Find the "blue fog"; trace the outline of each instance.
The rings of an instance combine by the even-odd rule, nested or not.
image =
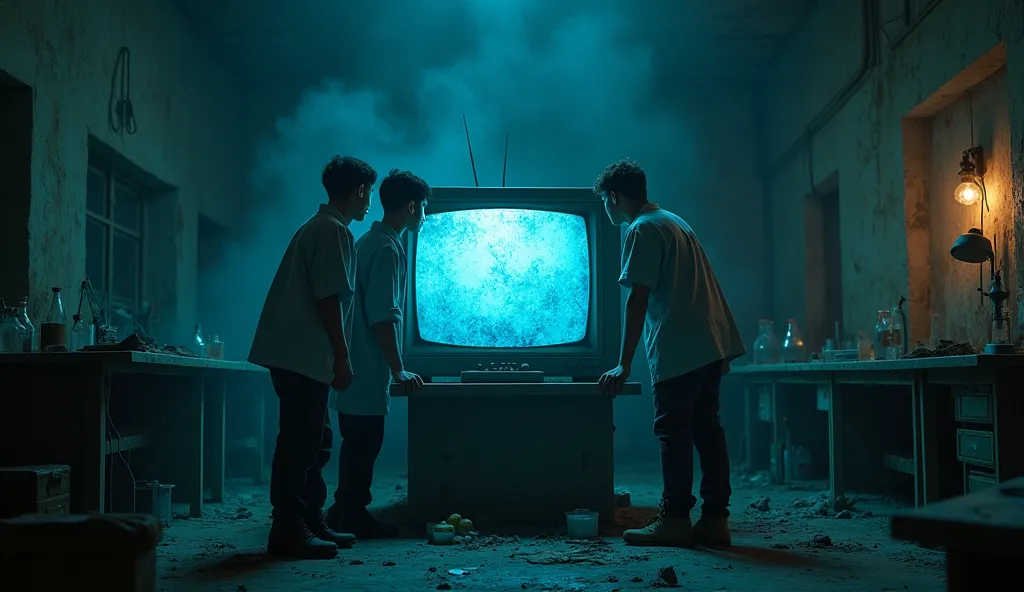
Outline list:
[[[348,81],[340,63],[338,74],[303,92],[290,112],[285,113],[256,147],[256,161],[251,174],[252,204],[246,239],[205,282],[213,288],[213,319],[199,320],[227,339],[229,356],[244,357],[269,283],[294,229],[313,213],[324,197],[319,178],[320,168],[333,154],[349,154],[368,160],[382,176],[392,167],[413,170],[435,186],[471,186],[473,181],[462,122],[463,112],[468,119],[481,185],[500,185],[505,134],[509,134],[508,185],[589,187],[604,165],[625,155],[639,159],[651,173],[653,191],[678,191],[668,178],[695,151],[689,146],[698,141],[677,116],[660,107],[653,88],[652,50],[630,29],[636,27],[605,3],[589,3],[590,8],[553,8],[539,0],[512,3],[440,1],[435,6],[438,15],[466,9],[461,21],[469,28],[456,33],[474,41],[443,65],[421,63],[423,51],[395,47],[374,71]],[[357,239],[382,212],[376,194],[367,219],[351,226]],[[370,36],[388,33],[384,22]]]

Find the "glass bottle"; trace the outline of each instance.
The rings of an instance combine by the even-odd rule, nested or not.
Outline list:
[[[759,334],[754,343],[753,350],[753,359],[755,364],[765,364],[778,363],[780,359],[781,346],[774,329],[774,321],[767,319],[761,319],[759,322]]]
[[[883,360],[891,343],[891,314],[889,310],[885,309],[877,311],[877,317],[875,329],[874,348],[876,359]]]
[[[897,360],[903,358],[903,335],[902,337],[903,328],[899,314],[892,314],[890,320],[890,328],[889,335],[890,341],[886,351],[886,359]],[[892,310],[897,312],[898,308],[894,306]]]
[[[212,335],[206,345],[206,356],[211,359],[218,360],[224,360],[224,345],[218,335]]]
[[[67,347],[67,338],[66,315],[61,296],[61,288],[53,286],[50,305],[48,311],[41,324],[40,331],[40,350],[45,351],[51,347]]]
[[[23,353],[31,353],[37,351],[38,344],[36,328],[30,319],[27,313],[28,297],[22,297],[19,303],[18,312],[18,319],[24,328],[26,333],[23,348]]]
[[[797,323],[794,319],[789,319],[786,334],[782,346],[782,362],[805,362],[807,359],[806,347]]]
[[[0,314],[2,321],[0,321],[0,353],[23,353],[25,338],[25,328],[22,326],[17,317],[17,312],[15,308],[4,308]]]
[[[70,351],[80,351],[89,346],[94,345],[93,340],[93,328],[91,324],[87,325],[81,315],[75,314],[73,317],[73,325],[71,335],[71,340]]]
[[[931,329],[929,347],[934,350],[938,348],[942,339],[941,330],[941,324],[940,315],[934,312],[931,316]]]
[[[204,340],[202,336],[201,325],[197,323],[195,326],[193,341],[196,352],[199,357],[206,357],[206,349]]]

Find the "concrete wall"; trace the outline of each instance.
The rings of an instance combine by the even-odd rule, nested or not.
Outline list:
[[[197,221],[200,214],[232,227],[242,190],[240,94],[230,71],[221,63],[209,45],[187,24],[173,3],[155,0],[98,0],[91,2],[67,2],[59,0],[1,0],[0,5],[0,72],[32,89],[32,122],[30,150],[29,190],[6,195],[27,210],[27,251],[24,235],[2,245],[15,256],[4,255],[1,275],[5,298],[14,299],[28,292],[34,317],[45,313],[51,285],[64,287],[66,307],[77,306],[79,284],[85,273],[85,195],[90,146],[145,175],[161,192],[148,207],[145,296],[153,301],[160,319],[158,335],[166,341],[182,340],[189,332],[195,315]],[[114,133],[108,124],[108,107],[116,58],[122,45],[131,49],[132,95],[139,131],[133,135]],[[2,216],[2,230],[26,228],[26,217]]]
[[[763,156],[770,227],[774,241],[771,298],[774,317],[803,319],[808,308],[804,207],[811,185],[834,175],[838,178],[843,307],[843,324],[848,333],[873,327],[876,310],[891,306],[899,296],[911,296],[910,271],[932,290],[925,300],[918,291],[911,332],[922,339],[929,333],[930,307],[944,316],[948,329],[974,341],[987,341],[977,297],[977,268],[949,261],[948,249],[958,234],[967,230],[971,213],[953,208],[952,190],[955,185],[959,151],[969,147],[969,120],[961,96],[970,89],[974,95],[975,134],[995,160],[988,176],[991,213],[985,230],[1012,254],[1003,263],[1014,302],[1022,280],[1014,274],[1021,247],[1021,191],[1024,169],[1024,42],[1021,24],[1024,4],[1016,0],[940,0],[930,11],[917,1],[908,23],[899,18],[903,1],[879,0],[880,22],[890,21],[878,35],[880,59],[848,102],[809,138],[807,128],[857,69],[861,58],[861,2],[820,2],[782,54],[771,74],[764,102],[766,125]],[[986,84],[975,86],[998,70],[999,53],[1005,52],[1006,71]],[[932,208],[906,210],[906,199],[912,204],[930,204]],[[928,165],[904,167],[904,158]],[[910,126],[909,138],[904,137],[905,124]]]
[[[939,332],[941,337],[970,342],[982,348],[987,341],[992,322],[990,302],[975,291],[979,286],[979,267],[954,260],[948,253],[955,237],[972,227],[980,227],[981,205],[967,207],[953,200],[954,190],[960,182],[957,165],[965,148],[982,146],[985,156],[985,186],[989,200],[989,209],[984,214],[985,235],[996,239],[995,248],[999,261],[1006,260],[1005,249],[1012,239],[1013,213],[1009,198],[1011,186],[1009,120],[1005,67],[976,88],[970,96],[959,99],[930,119],[931,155],[928,211],[930,242],[930,310],[939,315]],[[984,266],[984,290],[989,288],[989,268]]]

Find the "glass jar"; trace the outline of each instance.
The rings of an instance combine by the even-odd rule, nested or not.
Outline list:
[[[24,347],[26,336],[26,329],[20,322],[17,317],[17,312],[15,308],[5,308],[2,313],[2,321],[0,321],[0,353],[24,353]]]
[[[1010,330],[1009,312],[1001,311],[998,315],[993,317],[990,343],[997,344],[1009,344],[1013,343]]]
[[[755,364],[767,364],[778,363],[780,359],[781,346],[774,329],[774,321],[767,319],[761,319],[759,322],[759,334],[753,345],[753,360]]]
[[[212,335],[205,345],[206,355],[209,359],[218,360],[224,360],[224,345],[218,335]]]
[[[872,340],[868,337],[867,333],[859,330],[857,343],[858,361],[870,361],[874,360],[874,352],[872,344]]]
[[[85,323],[81,315],[75,314],[73,317],[73,325],[71,335],[71,342],[70,351],[78,351],[82,350],[86,347],[94,345],[94,325]]]
[[[782,346],[782,362],[805,362],[807,359],[807,354],[806,347],[797,323],[794,319],[789,319],[786,334]]]

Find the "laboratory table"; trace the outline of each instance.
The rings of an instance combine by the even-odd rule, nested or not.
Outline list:
[[[828,411],[829,476],[832,504],[845,496],[843,439],[848,425],[844,419],[845,397],[855,395],[854,386],[890,385],[908,387],[911,423],[905,427],[913,438],[913,459],[906,471],[913,475],[915,506],[922,506],[940,500],[938,452],[940,441],[949,442],[963,466],[964,491],[970,492],[1024,475],[1024,381],[1019,378],[1024,369],[1024,355],[965,355],[957,356],[871,361],[787,363],[733,366],[731,375],[744,382],[744,426],[745,454],[748,464],[754,457],[757,444],[754,427],[758,421],[769,422],[774,452],[785,428],[777,408],[783,390],[796,385],[815,385],[820,408]],[[941,387],[952,393],[954,429],[942,430],[936,420],[939,411],[937,392]],[[775,479],[784,481],[783,462],[775,462]]]
[[[224,480],[226,398],[228,389],[237,386],[243,389],[253,408],[263,409],[263,396],[270,383],[265,370],[247,363],[132,351],[0,354],[0,465],[65,464],[71,466],[71,511],[77,513],[109,511],[108,468],[124,462],[131,470],[130,451],[143,448],[159,450],[164,458],[156,469],[160,481],[174,483],[173,499],[189,503],[191,517],[201,517],[205,485],[210,489],[213,502],[222,500]],[[115,403],[142,406],[135,415],[147,425],[137,428],[116,424],[111,414],[112,395]],[[257,441],[263,438],[263,425],[252,426]],[[262,441],[256,442],[256,450],[262,452]],[[146,406],[159,404],[159,410]]]
[[[565,525],[564,512],[583,507],[598,512],[602,523],[614,519],[614,450],[613,397],[602,393],[597,383],[549,382],[530,384],[483,384],[433,381],[408,398],[408,504],[410,524],[437,522],[454,512],[472,518],[478,526],[492,530],[519,525]],[[639,383],[626,383],[622,395],[639,395],[641,390]],[[401,390],[392,386],[392,396],[404,396]]]
[[[891,522],[891,531],[894,539],[914,542],[930,548],[942,547],[946,550],[947,588],[950,592],[1011,589],[1014,581],[1019,581],[1021,562],[1024,558],[1024,546],[1020,545],[1024,537],[1024,479],[1017,478],[980,492],[951,499],[922,508],[894,515]]]

